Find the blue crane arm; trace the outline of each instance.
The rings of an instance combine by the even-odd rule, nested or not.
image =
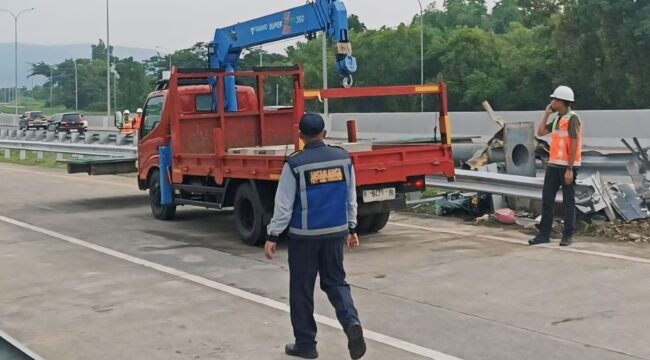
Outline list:
[[[304,5],[215,30],[214,40],[210,49],[210,68],[223,68],[229,72],[236,68],[242,52],[246,48],[304,35],[309,37],[320,31],[324,31],[334,42],[336,60],[335,69],[344,79],[344,86],[350,86],[352,81],[352,75],[356,70],[356,61],[352,54],[348,31],[347,11],[343,3],[338,0],[315,0]],[[234,77],[226,80],[226,111],[237,111]]]

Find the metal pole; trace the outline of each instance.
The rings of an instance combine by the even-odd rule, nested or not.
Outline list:
[[[323,85],[323,89],[328,89],[328,80],[327,61],[327,57],[326,53],[327,49],[327,40],[326,36],[327,32],[325,30],[322,34],[322,67]],[[324,110],[324,114],[326,118],[329,113],[329,104],[327,98],[323,100]]]
[[[17,124],[19,100],[18,99],[18,37],[18,20],[21,15],[26,12],[34,10],[36,8],[31,8],[20,11],[16,15],[11,11],[4,9],[0,9],[0,12],[5,12],[10,14],[14,18],[15,42],[15,62],[14,66],[15,74],[14,101],[15,105],[15,112],[13,122],[15,126]]]
[[[72,58],[73,61],[75,73],[75,110],[78,111],[78,75],[76,59]]]
[[[15,96],[14,94],[15,109],[14,124],[16,123],[18,116],[18,69],[17,65],[18,61],[18,34],[17,36],[18,29],[17,25],[18,21],[18,17],[16,16],[14,20],[15,30]]]
[[[259,66],[262,67],[263,65],[263,59],[262,46],[260,46],[259,61]]]
[[[50,67],[50,109],[52,108],[53,98],[53,70],[51,65]]]
[[[279,106],[279,84],[276,84],[276,106]]]
[[[107,62],[106,66],[107,84],[106,83],[107,89],[107,118],[110,119],[111,113],[111,98],[110,75],[110,40],[109,35],[110,37],[109,16],[109,0],[106,0],[106,27],[107,31],[106,54],[106,58]]]
[[[117,104],[117,73],[115,74],[113,74],[113,94],[114,109],[118,109]]]
[[[424,44],[423,37],[423,10],[422,5],[420,0],[417,0],[420,8],[420,59],[421,85],[425,84],[424,83],[424,67],[423,62],[424,58],[423,51]],[[421,112],[424,112],[424,94],[421,94],[420,97]]]

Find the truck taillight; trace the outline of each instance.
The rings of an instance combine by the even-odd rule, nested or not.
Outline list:
[[[408,191],[422,191],[425,189],[425,185],[426,185],[424,177],[411,177],[407,179],[406,187]]]

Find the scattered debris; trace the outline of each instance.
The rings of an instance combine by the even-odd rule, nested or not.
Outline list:
[[[506,224],[514,224],[516,221],[516,217],[515,213],[512,209],[506,208],[502,209],[500,209],[496,210],[494,215],[495,219],[501,223]]]
[[[628,184],[616,184],[610,183],[606,190],[612,202],[612,206],[621,217],[624,220],[628,222],[636,220],[646,219],[648,210],[644,203],[644,200],[638,196],[632,185]]]

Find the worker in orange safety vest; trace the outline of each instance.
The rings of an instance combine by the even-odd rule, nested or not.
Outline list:
[[[134,117],[133,124],[133,128],[137,131],[141,130],[140,129],[140,125],[141,125],[143,111],[142,108],[138,108],[136,112],[135,119]]]
[[[537,130],[537,136],[543,136],[550,133],[550,148],[548,164],[545,175],[542,198],[542,217],[539,226],[539,233],[532,239],[528,241],[530,245],[549,243],[553,223],[555,200],[558,191],[561,186],[563,193],[564,221],[563,233],[560,246],[570,246],[575,228],[575,182],[578,169],[581,165],[582,129],[582,123],[578,116],[571,108],[574,101],[574,92],[568,86],[558,86],[551,96],[551,103],[547,106],[542,120]],[[558,113],[553,121],[547,122],[552,113]]]

